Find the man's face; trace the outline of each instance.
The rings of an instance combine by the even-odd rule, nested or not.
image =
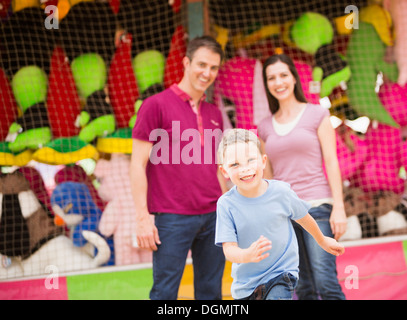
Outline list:
[[[194,90],[195,92],[204,93],[208,88],[214,81],[218,73],[221,64],[220,55],[204,47],[203,47],[196,50],[191,61],[188,57],[184,57],[183,63],[185,70],[185,76],[188,78],[189,82],[190,89]]]

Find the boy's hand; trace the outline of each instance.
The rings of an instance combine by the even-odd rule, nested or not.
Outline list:
[[[337,256],[341,255],[345,252],[345,248],[334,239],[335,238],[327,237],[325,236],[323,240],[320,245],[323,249],[329,253],[334,255]]]
[[[264,253],[267,251],[271,249],[272,248],[271,241],[263,236],[259,236],[261,237],[256,241],[251,244],[249,248],[246,249],[245,260],[248,262],[254,262],[256,263],[268,257],[270,253]]]

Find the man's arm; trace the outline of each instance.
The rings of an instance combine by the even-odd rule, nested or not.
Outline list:
[[[152,146],[151,142],[133,139],[132,155],[131,157],[130,172],[131,190],[134,201],[136,214],[136,227],[137,243],[140,248],[149,249],[156,251],[157,250],[157,246],[160,242],[158,231],[151,219],[147,204],[147,194],[148,182],[146,173],[146,169]]]

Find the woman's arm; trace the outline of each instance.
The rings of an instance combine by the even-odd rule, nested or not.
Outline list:
[[[337,155],[336,146],[336,138],[335,131],[332,126],[329,117],[325,117],[322,121],[318,129],[318,137],[320,142],[328,180],[334,201],[330,221],[331,228],[335,238],[337,240],[345,233],[347,224],[347,219],[344,207],[342,182]]]

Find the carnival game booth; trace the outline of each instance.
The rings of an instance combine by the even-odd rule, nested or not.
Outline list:
[[[189,38],[202,34],[211,34],[223,45],[226,58],[215,83],[206,96],[222,110],[225,126],[252,129],[269,113],[261,72],[263,60],[276,52],[285,52],[295,61],[307,99],[328,108],[337,134],[337,149],[344,186],[344,195],[349,228],[341,240],[347,252],[337,260],[338,278],[348,299],[407,299],[407,197],[405,188],[407,156],[406,132],[407,120],[407,91],[406,28],[407,0],[361,1],[328,3],[324,1],[234,0],[187,1],[137,0],[84,1],[78,0],[0,0],[0,14],[0,255],[0,299],[147,299],[152,284],[151,253],[137,248],[134,241],[134,211],[128,178],[130,155],[132,151],[131,131],[143,100],[179,81],[183,74],[181,62]],[[193,279],[191,266],[188,259],[179,294],[179,299],[193,299]],[[225,268],[223,287],[225,300],[230,298],[230,263]]]

